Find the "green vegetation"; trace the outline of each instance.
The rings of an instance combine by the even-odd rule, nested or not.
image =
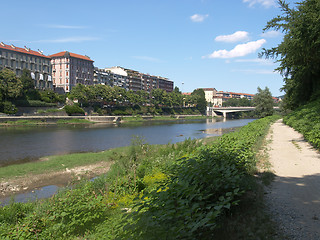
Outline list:
[[[253,105],[252,101],[246,98],[240,98],[238,99],[234,98],[230,98],[223,102],[222,106],[225,107],[249,107],[253,106]]]
[[[254,177],[256,161],[255,153],[258,149],[258,145],[265,135],[269,125],[277,117],[270,117],[255,121],[235,132],[227,134],[204,145],[201,140],[187,140],[181,143],[161,146],[147,145],[141,138],[134,138],[130,147],[125,148],[120,151],[108,151],[100,153],[82,154],[75,154],[64,156],[57,156],[50,160],[37,163],[40,167],[29,165],[21,165],[20,169],[21,173],[15,170],[18,165],[9,170],[9,165],[6,172],[0,172],[1,177],[15,171],[14,175],[20,174],[41,172],[45,169],[53,169],[70,168],[76,163],[80,165],[96,161],[112,161],[113,165],[108,173],[92,182],[83,181],[75,187],[60,192],[52,198],[34,203],[25,204],[13,203],[0,209],[0,238],[17,239],[155,239],[231,239],[222,230],[226,225],[235,239],[255,239],[265,237],[267,230],[264,218],[260,221],[256,220],[256,213],[251,211],[252,215],[247,216],[256,198],[254,194],[258,186]],[[246,215],[241,220],[239,214]],[[245,224],[246,228],[240,224]]]
[[[64,155],[60,155],[44,157],[39,160],[41,161],[20,164],[14,165],[10,165],[0,168],[0,175],[3,180],[11,178],[26,176],[35,174],[48,173],[55,171],[65,170],[67,168],[71,169],[72,168],[104,161],[113,161],[114,157],[121,154],[126,154],[128,151],[128,147],[121,147],[119,148],[113,149],[101,152],[93,153],[76,153]]]
[[[22,120],[12,121],[6,121],[2,123],[0,123],[0,125],[31,125],[29,126],[44,124],[45,122],[38,120],[32,120],[20,119]]]
[[[307,0],[296,3],[296,7],[292,8],[283,0],[278,0],[283,14],[274,18],[268,22],[264,30],[272,29],[281,31],[285,33],[284,37],[281,43],[277,46],[267,50],[265,48],[261,56],[280,58],[277,61],[281,64],[276,70],[280,72],[284,77],[284,84],[283,89],[286,93],[284,99],[284,107],[288,109],[294,109],[304,104],[308,103],[308,101],[317,99],[320,95],[320,38],[320,23],[319,19],[320,5],[319,0]]]
[[[320,100],[316,100],[316,101],[311,102],[297,109],[286,116],[284,118],[284,123],[292,127],[304,135],[305,139],[318,149],[320,149],[320,114],[319,116],[320,108]]]
[[[201,115],[195,116],[187,116],[180,118],[176,118],[178,117],[174,115],[168,116],[152,116],[143,118],[142,116],[136,115],[138,116],[127,117],[123,117],[122,120],[126,122],[132,122],[149,121],[157,121],[170,120],[185,119],[189,120],[196,119],[205,119],[209,118],[209,117]]]
[[[34,89],[34,82],[31,77],[29,70],[23,69],[21,77],[17,77],[14,72],[10,70],[5,68],[0,71],[0,112],[8,114],[15,114],[19,108],[15,106],[26,107],[24,106],[31,107],[56,106],[58,102],[65,102],[65,97],[57,94],[50,90],[38,90]]]
[[[75,104],[76,105],[66,105],[64,108],[64,109],[68,115],[85,115],[85,111],[79,106]]]
[[[95,123],[85,119],[61,119],[59,120],[55,123],[60,124],[93,124]]]
[[[256,108],[255,107],[255,111],[258,115],[260,117],[272,116],[274,113],[273,106],[274,108],[274,102],[270,91],[268,87],[264,87],[266,88],[263,90],[259,87],[258,88],[258,93],[254,95],[253,103]]]

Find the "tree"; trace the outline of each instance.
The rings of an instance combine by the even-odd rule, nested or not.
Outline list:
[[[73,87],[69,95],[69,98],[72,99],[77,99],[82,105],[82,103],[86,103],[88,100],[88,94],[89,90],[88,89],[85,85],[81,84],[77,84],[77,85]]]
[[[252,106],[252,101],[246,98],[241,98],[237,99],[235,98],[231,98],[229,99],[224,102],[223,101],[223,106],[226,107],[248,107]]]
[[[31,73],[30,70],[26,69],[23,69],[22,74],[20,78],[22,85],[22,90],[23,92],[27,92],[29,90],[34,89],[35,85],[34,81],[31,77]]]
[[[270,91],[268,87],[264,87],[266,88],[263,90],[259,87],[257,88],[258,92],[254,97],[253,102],[253,103],[256,108],[255,110],[260,117],[264,117],[273,115],[274,109],[273,111],[274,102]]]
[[[197,89],[192,92],[193,97],[194,96],[195,96],[195,100],[196,108],[203,114],[204,114],[206,110],[207,104],[205,97],[205,93],[203,89]]]
[[[284,77],[284,85],[282,89],[286,94],[284,99],[285,105],[288,109],[293,109],[311,100],[320,96],[320,8],[320,2],[317,0],[306,0],[296,4],[296,8],[290,8],[288,4],[283,0],[279,0],[278,2],[283,13],[283,15],[276,17],[269,21],[263,31],[271,29],[280,30],[285,33],[283,40],[278,46],[270,49],[264,49],[260,56],[264,56],[267,58],[277,58],[280,65],[276,70],[280,72]]]
[[[1,70],[0,73],[0,96],[2,96],[2,100],[1,98],[0,100],[8,101],[6,100],[12,100],[16,98],[20,95],[22,87],[22,85],[20,79],[16,77],[15,73],[10,70],[5,68],[6,69]]]

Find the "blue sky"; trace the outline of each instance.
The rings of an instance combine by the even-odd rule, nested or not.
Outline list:
[[[283,95],[279,90],[283,84],[281,75],[272,71],[278,64],[258,58],[258,54],[262,48],[270,48],[280,43],[283,36],[280,32],[268,32],[263,34],[262,30],[269,20],[280,14],[280,10],[275,0],[113,0],[97,1],[68,0],[42,1],[35,0],[23,1],[13,0],[11,1],[1,1],[2,16],[3,22],[0,33],[0,41],[20,47],[27,46],[34,50],[41,49],[47,56],[65,50],[91,57],[97,67],[102,68],[114,66],[121,66],[145,73],[167,77],[175,83],[182,91],[187,92],[202,87],[213,87],[218,90],[250,93],[255,94],[258,86],[263,87],[268,86],[274,96]]]

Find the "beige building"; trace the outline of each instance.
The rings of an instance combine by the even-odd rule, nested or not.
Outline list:
[[[93,85],[93,74],[94,70],[93,61],[89,57],[73,53],[67,51],[63,51],[49,56],[51,58],[52,70],[52,74],[53,84],[56,91],[63,93],[70,92],[73,86],[80,83],[86,85]]]
[[[46,56],[40,51],[34,51],[29,48],[25,47],[23,48],[17,47],[13,45],[8,45],[1,42],[0,45],[0,69],[7,68],[15,72],[17,76],[21,76],[23,69],[27,69],[31,71],[31,77],[34,81],[36,88],[41,89],[52,89],[53,85],[52,83],[51,72],[50,57]]]
[[[206,102],[211,103],[215,102],[214,101],[214,97],[216,96],[217,90],[214,88],[202,88],[203,92],[204,90]]]

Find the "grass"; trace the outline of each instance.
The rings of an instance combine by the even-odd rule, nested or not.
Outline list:
[[[84,119],[60,119],[55,122],[51,120],[49,124],[46,120],[47,119],[39,120],[32,120],[20,119],[22,120],[12,121],[6,121],[2,123],[0,123],[0,126],[33,126],[44,125],[51,124],[49,125],[55,124],[59,124],[57,125],[64,124],[94,124],[94,122]]]
[[[36,112],[40,114],[41,113],[51,113],[60,112],[64,112],[65,110],[64,109],[52,108],[51,109],[43,110],[39,110]]]
[[[147,118],[144,118],[141,116],[123,117],[122,120],[126,122],[144,121],[166,121],[170,120],[185,119],[189,120],[196,119],[206,119],[210,117],[204,116],[192,116],[192,115],[181,117],[183,118],[176,118],[179,117],[175,115],[165,116],[161,115],[163,116],[147,116]]]
[[[56,122],[58,124],[94,124],[94,122],[84,119],[61,119]]]
[[[78,166],[82,166],[92,164],[103,161],[112,161],[115,155],[122,153],[126,153],[128,151],[128,147],[122,147],[113,149],[101,152],[93,153],[77,153],[64,155],[52,156],[41,158],[42,160],[39,161],[20,164],[11,165],[0,168],[0,175],[3,180],[7,179],[26,176],[30,174],[39,174],[63,170],[67,168],[73,168]]]
[[[33,126],[37,125],[46,124],[46,122],[38,120],[30,120],[20,119],[22,120],[12,121],[6,121],[2,123],[0,123],[0,125],[7,125],[5,126],[10,125],[10,126],[13,125],[28,125]]]
[[[0,210],[0,216],[6,216],[0,223],[0,237],[19,239],[146,239],[213,239],[207,237],[215,235],[214,239],[277,239],[274,230],[274,225],[264,209],[263,197],[264,193],[260,179],[250,174],[246,174],[244,168],[250,171],[251,165],[256,163],[255,152],[249,145],[255,144],[257,139],[260,138],[258,145],[263,143],[264,132],[267,121],[258,124],[254,123],[237,131],[219,138],[206,139],[208,144],[204,147],[202,140],[187,140],[181,143],[162,145],[145,145],[141,139],[134,139],[131,146],[98,153],[85,153],[51,157],[46,161],[22,165],[15,174],[29,174],[38,171],[62,169],[93,163],[97,161],[113,161],[114,163],[106,175],[99,177],[93,182],[84,182],[75,188],[60,193],[56,196],[41,202],[37,202],[27,210],[26,205],[13,204]],[[198,232],[202,238],[195,238],[192,231],[184,231],[192,225],[200,224],[210,216],[216,216],[207,224],[216,223],[212,228],[202,227]],[[137,203],[151,206],[138,214],[133,210],[129,210]],[[144,228],[150,226],[144,237],[138,234],[140,229]],[[0,177],[20,166],[16,165],[4,172],[0,172]],[[179,231],[173,232],[172,227],[176,225],[176,219],[179,220]],[[152,225],[157,216],[160,224],[163,219],[164,225]],[[210,215],[211,211],[220,215]],[[179,238],[173,238],[174,234],[178,234]],[[224,173],[219,181],[220,172]],[[229,197],[234,194],[233,200]],[[165,235],[169,238],[160,238]],[[226,161],[231,162],[230,167]]]

